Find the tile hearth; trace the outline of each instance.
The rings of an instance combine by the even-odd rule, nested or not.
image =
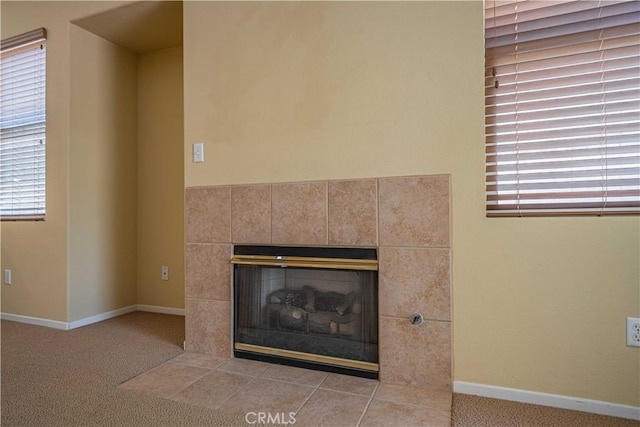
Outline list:
[[[193,405],[219,410],[244,417],[248,413],[294,413],[295,426],[450,426],[451,404],[452,394],[448,391],[410,388],[406,386],[382,383],[373,380],[241,359],[231,359],[196,353],[186,352],[122,384],[120,388],[156,396]]]

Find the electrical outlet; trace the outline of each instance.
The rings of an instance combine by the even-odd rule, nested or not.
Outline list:
[[[4,283],[7,285],[11,285],[12,283],[12,273],[10,269],[5,269],[4,272]]]
[[[167,266],[162,266],[161,277],[162,280],[164,281],[168,281],[169,279],[169,267]]]
[[[627,346],[640,347],[640,318],[627,317]]]

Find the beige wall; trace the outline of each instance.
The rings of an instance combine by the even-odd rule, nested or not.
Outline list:
[[[127,2],[55,2],[1,1],[2,39],[42,26],[48,30],[47,93],[47,216],[45,222],[2,222],[2,267],[13,269],[13,286],[2,285],[2,312],[68,322],[138,303],[179,308],[184,308],[182,219],[183,215],[182,110],[181,54],[178,49],[139,56],[141,74],[137,73],[137,56],[69,23],[74,20],[118,7]],[[140,77],[140,101],[145,107],[140,110],[140,151],[137,145],[137,82]],[[159,283],[160,265],[170,265],[170,281]],[[138,242],[145,251],[137,251]]]
[[[73,321],[136,304],[137,286],[137,152],[137,58],[135,54],[78,27],[71,24],[71,107],[69,195],[69,269],[68,320]]]
[[[348,3],[249,3],[187,2],[184,15],[185,107],[185,186],[191,186],[451,173],[453,194],[453,308],[455,380],[614,402],[639,406],[640,351],[625,346],[625,316],[640,316],[639,218],[570,218],[486,219],[484,212],[483,84],[482,2]],[[205,142],[205,164],[190,163],[191,143]]]
[[[138,61],[138,118],[138,276],[138,304],[177,308],[184,308],[184,234],[183,230],[184,216],[184,171],[182,158],[183,140],[183,92],[182,69],[182,47],[176,47],[140,55]],[[161,265],[169,266],[169,281],[161,281]]]
[[[47,56],[47,213],[45,222],[2,222],[2,269],[9,268],[13,271],[13,286],[2,285],[2,312],[62,321],[67,321],[68,241],[68,205],[70,117],[70,52],[69,45],[70,19],[92,14],[125,3],[119,2],[21,2],[1,1],[0,5],[2,39],[43,26],[48,29]]]

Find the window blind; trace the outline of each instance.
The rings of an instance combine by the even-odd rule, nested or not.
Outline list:
[[[46,125],[45,92],[46,30],[42,28],[2,41],[0,60],[0,218],[5,219],[43,219],[45,214],[45,154],[46,140],[45,129]]]
[[[567,1],[485,0],[485,131],[487,216],[530,216],[576,214],[603,215],[640,213],[640,2],[624,0],[594,1]]]

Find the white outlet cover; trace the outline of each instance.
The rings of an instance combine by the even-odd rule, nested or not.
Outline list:
[[[627,326],[626,330],[627,336],[627,346],[640,347],[640,318],[627,317]]]

